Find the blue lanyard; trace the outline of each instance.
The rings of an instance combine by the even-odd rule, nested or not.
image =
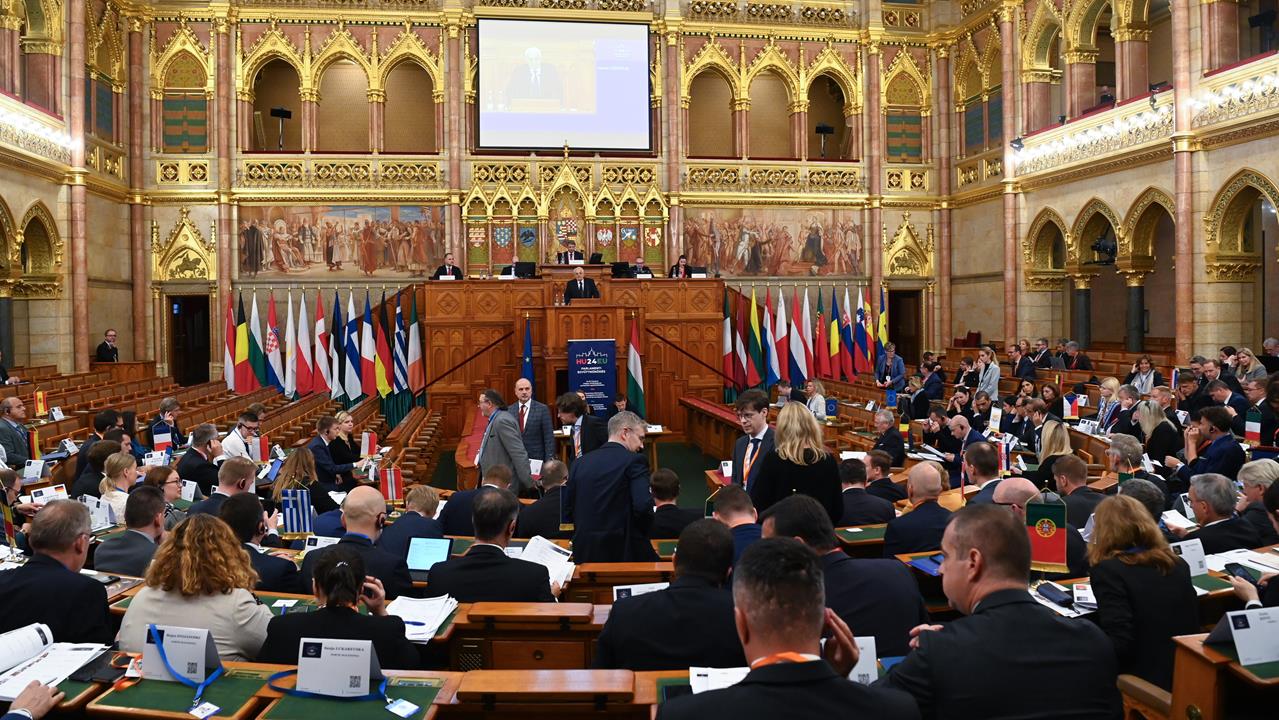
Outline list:
[[[195,688],[195,694],[191,705],[192,709],[200,704],[204,690],[215,680],[223,674],[224,668],[220,666],[202,682],[197,683],[177,672],[169,662],[163,645],[158,636],[156,625],[151,623],[148,627],[148,631],[163,664],[172,677],[181,683],[189,687]]]
[[[297,674],[297,669],[291,669],[278,672],[268,677],[267,685],[271,690],[292,696],[308,698],[320,698],[330,700],[353,701],[381,700],[389,704],[390,700],[387,696],[386,690],[388,683],[388,678],[383,677],[376,691],[362,696],[349,697],[333,696],[277,686],[276,681]]]

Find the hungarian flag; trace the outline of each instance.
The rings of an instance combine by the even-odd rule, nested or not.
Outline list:
[[[753,285],[750,300],[748,336],[747,341],[748,353],[751,363],[756,371],[756,377],[761,379],[765,372],[762,337],[760,329],[760,322],[755,289]],[[756,382],[752,386],[760,383]]]
[[[374,360],[374,370],[377,392],[382,397],[388,396],[392,391],[392,380],[394,371],[392,366],[391,353],[386,334],[385,321],[382,313],[385,306],[385,295],[374,322],[375,344],[376,354]]]
[[[789,378],[793,386],[802,388],[809,374],[809,366],[805,352],[801,309],[798,301],[797,291],[793,286],[792,291],[791,321],[789,331]]]
[[[1261,445],[1261,413],[1258,407],[1254,405],[1249,408],[1245,417],[1245,441],[1250,445],[1255,447]]]
[[[827,337],[827,325],[825,321],[825,314],[820,287],[817,293],[817,310],[815,330],[816,330],[813,346],[813,353],[816,366],[815,376],[826,378],[831,378],[830,370],[829,345]]]
[[[322,292],[317,291],[316,316],[313,333],[314,350],[312,372],[312,392],[330,394],[330,364],[329,337],[324,315]]]
[[[776,350],[774,358],[778,373],[778,378],[789,381],[790,375],[790,361],[787,312],[784,302],[784,294],[779,288],[779,295],[777,303],[775,319],[776,324],[773,336]]]
[[[290,290],[286,295],[287,315],[285,330],[283,337],[286,349],[283,359],[284,364],[283,373],[283,391],[286,397],[292,398],[296,397],[297,391],[296,381],[297,379],[295,362],[297,354],[296,331]],[[274,303],[272,299],[272,312],[274,312]],[[277,347],[277,360],[279,357],[279,351]]]
[[[255,289],[252,298],[252,305],[248,330],[249,363],[257,382],[255,387],[265,387],[270,383],[268,379],[266,357],[263,351],[264,345],[262,337],[260,317],[258,311],[258,306]]]
[[[375,340],[371,307],[371,299],[366,289],[366,302],[361,329],[359,343],[359,359],[361,390],[364,395],[371,397],[377,393],[379,387],[376,371],[377,350]]]
[[[268,316],[266,332],[266,342],[264,348],[266,359],[267,384],[273,385],[288,396],[289,392],[285,385],[285,375],[281,357],[280,336],[273,293],[271,290],[268,297]]]
[[[228,389],[233,392],[237,392],[236,383],[235,363],[236,353],[236,325],[233,304],[228,292],[228,304],[226,310],[226,321],[224,331],[224,380]]]
[[[363,432],[361,435],[361,446],[360,451],[361,457],[370,457],[377,454],[378,448],[378,441],[376,433],[370,432]]]
[[[414,393],[422,392],[426,387],[425,368],[422,353],[422,340],[416,302],[416,291],[412,295],[408,340],[407,355],[409,386]]]
[[[630,341],[628,350],[627,367],[628,374],[627,383],[627,399],[633,405],[640,417],[646,417],[647,413],[643,370],[637,319],[632,319],[632,325]]]
[[[314,391],[314,372],[311,342],[313,329],[307,319],[305,292],[299,302],[298,332],[290,355],[296,359],[289,361],[295,363],[296,391],[299,396],[307,395]]]
[[[844,303],[840,317],[841,366],[847,379],[851,380],[856,376],[857,371],[854,365],[854,358],[856,354],[853,337],[852,316],[853,311],[847,286],[845,286]]]
[[[765,387],[767,388],[777,383],[781,376],[773,335],[773,322],[771,304],[771,290],[766,290],[766,295],[763,307],[762,330],[762,346],[765,359],[764,363],[765,377]]]
[[[389,467],[383,469],[379,474],[379,488],[384,496],[389,501],[403,500],[404,495],[402,471],[399,467]]]
[[[250,351],[250,336],[244,310],[242,292],[239,297],[238,318],[235,330],[235,358],[234,362],[235,374],[235,389],[239,394],[247,393],[260,387],[253,370]]]
[[[1031,548],[1031,570],[1054,573],[1067,572],[1067,532],[1066,505],[1053,494],[1052,499],[1045,500],[1043,496],[1032,498],[1026,506],[1026,528]]]

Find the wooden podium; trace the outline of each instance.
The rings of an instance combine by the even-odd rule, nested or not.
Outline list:
[[[617,363],[617,378],[626,379],[627,347],[632,319],[642,322],[641,311],[637,308],[604,303],[599,299],[579,299],[568,305],[548,305],[518,308],[517,331],[522,333],[525,318],[540,318],[544,326],[544,353],[534,359],[537,378],[545,389],[544,396],[550,404],[554,401],[554,381],[557,371],[567,370],[567,344],[569,340],[613,338]]]

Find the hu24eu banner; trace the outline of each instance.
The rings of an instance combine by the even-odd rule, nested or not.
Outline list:
[[[592,413],[599,416],[603,416],[616,393],[616,339],[581,339],[568,341],[567,347],[568,365],[568,384],[570,391],[583,391]]]

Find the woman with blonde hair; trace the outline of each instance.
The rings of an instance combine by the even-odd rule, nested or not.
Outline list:
[[[807,399],[806,403],[808,408],[818,421],[825,421],[827,417],[826,414],[826,401],[824,395],[824,386],[820,381],[811,379],[806,382],[804,388]]]
[[[142,484],[156,487],[163,492],[166,504],[165,509],[165,529],[170,530],[186,518],[186,511],[177,509],[174,503],[181,497],[182,481],[175,469],[171,467],[150,467],[142,479]]]
[[[796,493],[809,495],[819,501],[830,516],[833,523],[837,523],[843,511],[842,493],[837,460],[826,448],[823,441],[822,429],[815,416],[797,404],[788,403],[779,411],[775,434],[775,448],[762,457],[759,473],[750,490],[750,494],[757,510],[761,513],[777,502]]]
[[[359,440],[353,437],[355,426],[354,417],[348,411],[339,411],[335,416],[338,426],[338,435],[329,445],[329,451],[335,464],[340,465],[348,463],[354,463],[360,460],[359,447]],[[356,485],[353,472],[339,473],[338,488],[344,491],[348,491]],[[310,476],[314,477],[313,470]]]
[[[1119,399],[1117,393],[1120,387],[1119,379],[1113,377],[1105,377],[1099,384],[1099,390],[1100,398],[1096,418],[1099,430],[1103,432],[1108,431],[1118,418],[1120,407]]]
[[[109,456],[104,463],[104,478],[100,481],[99,488],[102,500],[110,505],[118,522],[123,522],[128,493],[137,480],[137,462],[131,453],[121,451]]]
[[[318,515],[338,508],[337,504],[318,483],[316,467],[313,453],[306,446],[294,450],[283,463],[272,488],[272,498],[276,508],[282,507],[282,491],[289,489],[304,489],[310,491],[312,507]]]
[[[144,586],[132,600],[123,618],[119,635],[119,648],[126,652],[142,652],[150,624],[171,625],[208,629],[223,661],[252,661],[264,642],[272,613],[265,604],[261,604],[251,592],[258,579],[248,555],[228,525],[217,517],[197,513],[179,524],[157,550],[146,575]]]
[[[1241,385],[1252,380],[1264,381],[1268,374],[1265,367],[1259,361],[1252,350],[1248,348],[1240,348],[1235,355],[1235,366],[1233,372]]]
[[[1069,437],[1069,433],[1065,424],[1055,420],[1049,420],[1043,424],[1039,445],[1038,459],[1039,463],[1037,468],[1024,474],[1026,478],[1034,482],[1037,487],[1055,490],[1056,486],[1053,471],[1053,465],[1059,457],[1074,454]]]
[[[1141,430],[1146,454],[1151,458],[1163,458],[1176,455],[1184,446],[1184,437],[1167,417],[1160,405],[1155,400],[1142,400],[1135,404],[1132,415],[1134,422]]]
[[[1094,510],[1092,543],[1088,550],[1091,582],[1098,606],[1096,621],[1112,641],[1120,673],[1133,674],[1166,689],[1171,687],[1174,649],[1171,637],[1198,632],[1198,605],[1188,566],[1170,547],[1148,510],[1137,500],[1124,494],[1104,499]]]

